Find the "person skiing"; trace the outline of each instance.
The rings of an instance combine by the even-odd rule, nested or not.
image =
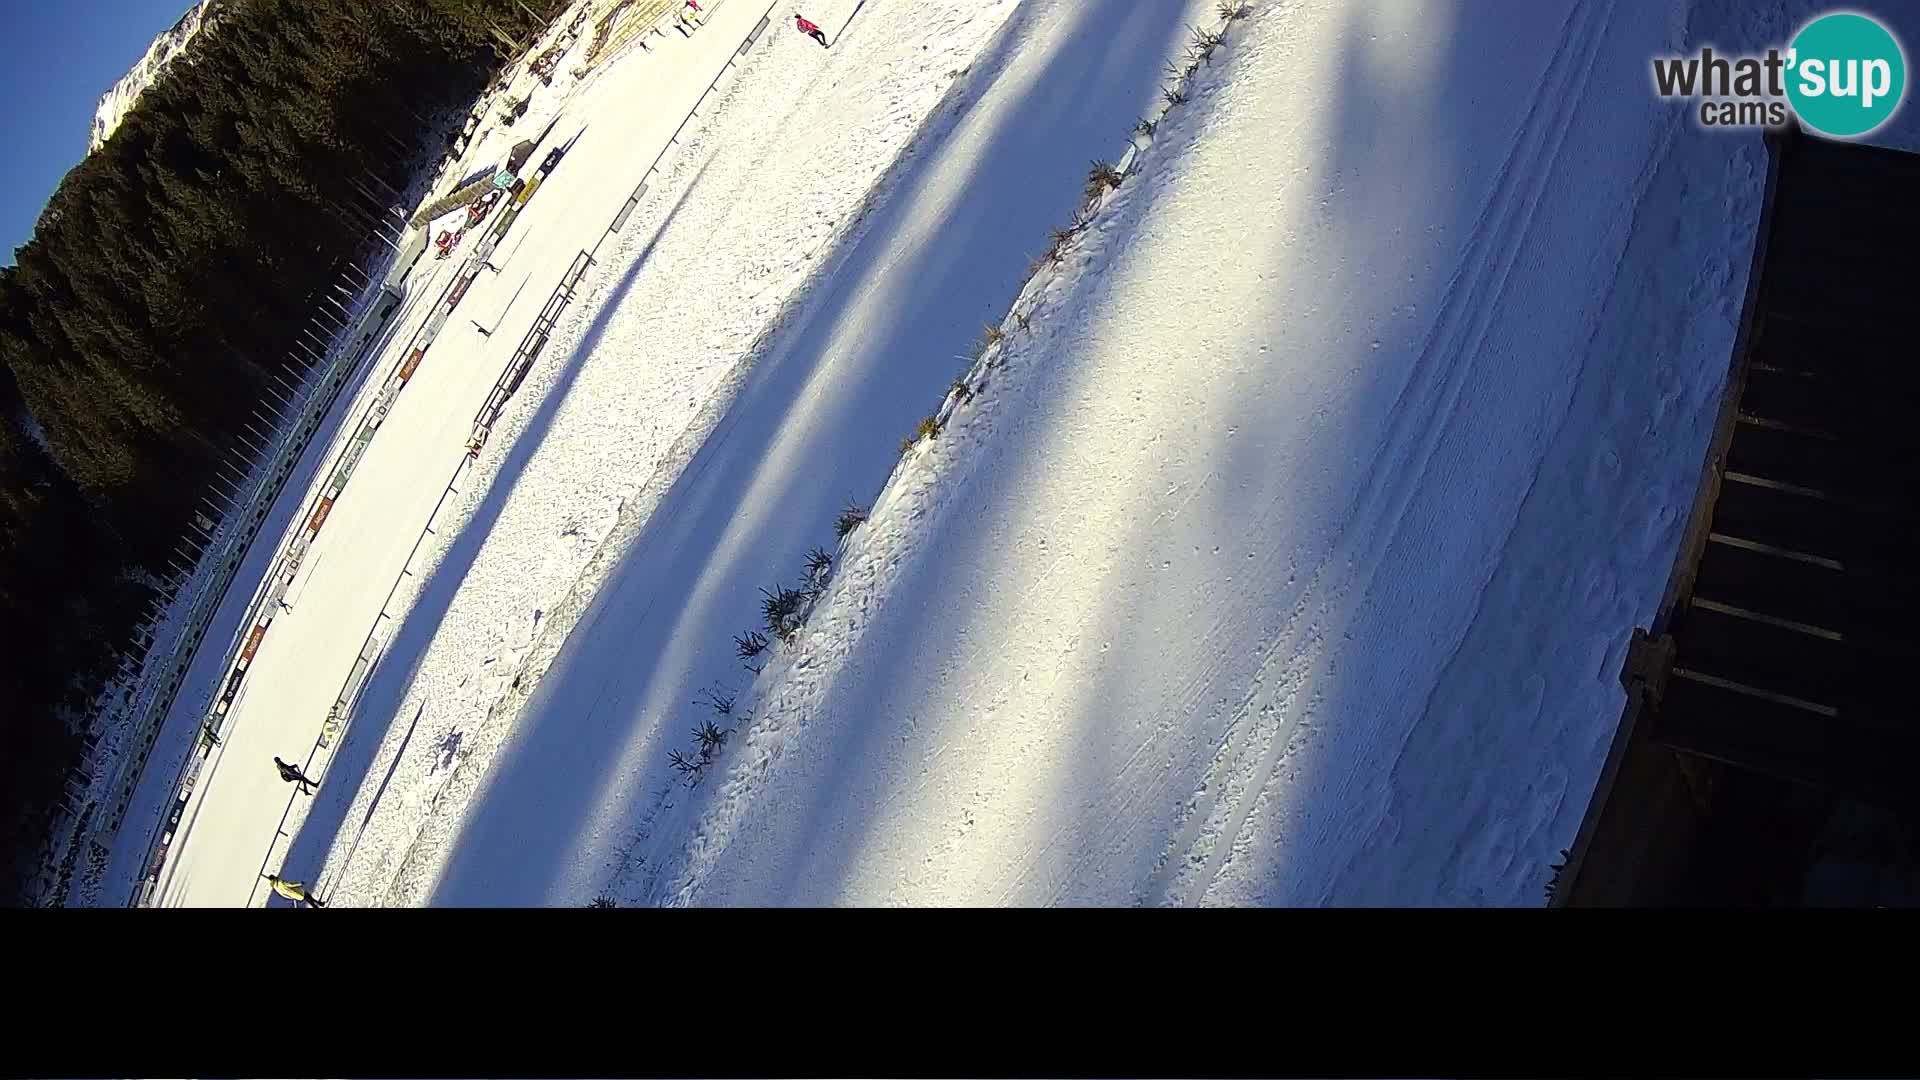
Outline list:
[[[823,47],[828,47],[828,41],[823,32],[817,25],[795,12],[794,16],[796,28],[801,32],[813,38]]]
[[[313,793],[308,787],[317,788],[318,782],[308,777],[297,767],[283,761],[275,755],[274,762],[283,781],[300,784],[300,794],[309,795]]]
[[[307,892],[304,883],[282,879],[275,875],[262,875],[271,885],[274,891],[283,897],[311,908],[326,908],[325,903]]]
[[[698,28],[704,20],[704,12],[697,0],[686,0],[681,11],[681,18],[690,28]]]

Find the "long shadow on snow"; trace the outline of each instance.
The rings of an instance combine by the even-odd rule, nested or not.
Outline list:
[[[1362,834],[1348,836],[1324,878],[1306,881],[1287,871],[1293,851],[1253,852],[1248,869],[1265,899],[1347,905],[1539,903],[1555,851],[1574,837],[1624,700],[1616,679],[1629,629],[1649,616],[1671,569],[1678,519],[1661,535],[1648,525],[1663,509],[1684,514],[1714,403],[1678,399],[1684,373],[1725,365],[1739,298],[1737,277],[1728,283],[1725,337],[1699,333],[1711,293],[1697,290],[1710,258],[1745,263],[1747,236],[1720,253],[1690,251],[1691,216],[1739,213],[1720,204],[1721,171],[1740,144],[1757,153],[1757,135],[1700,133],[1684,114],[1660,119],[1674,129],[1663,160],[1643,166],[1647,189],[1608,222],[1621,256],[1592,294],[1567,298],[1592,307],[1590,340],[1526,359],[1526,369],[1471,373],[1461,395],[1475,413],[1527,433],[1534,452],[1488,468],[1460,460],[1459,439],[1439,445],[1435,463],[1474,480],[1454,486],[1480,495],[1468,511],[1502,525],[1484,550],[1450,552],[1445,527],[1463,508],[1433,509],[1417,496],[1382,564],[1374,624],[1394,614],[1396,569],[1441,558],[1477,580],[1478,596],[1456,624],[1421,628],[1441,641],[1431,689],[1413,709],[1384,711],[1385,738],[1321,750],[1310,763],[1315,773],[1369,777],[1381,812]],[[1576,98],[1606,107],[1587,110],[1567,131],[1564,151],[1537,180],[1547,192],[1524,228],[1537,235],[1558,229],[1597,200],[1581,186],[1590,160],[1640,149],[1607,125],[1647,105],[1618,64],[1619,48],[1599,61]],[[1752,5],[1700,3],[1687,12],[1686,48],[1767,44],[1748,39]],[[1576,49],[1599,37],[1664,47],[1622,0],[1604,33],[1574,37]],[[1529,310],[1528,284],[1545,275],[1522,261],[1493,297],[1510,309]],[[1322,822],[1347,809],[1324,789],[1304,791],[1306,807]],[[1479,119],[1456,100],[1440,118],[1460,132]],[[1351,698],[1365,690],[1355,672],[1330,682]],[[1571,250],[1547,266],[1575,266],[1595,253]],[[1363,612],[1351,624],[1356,638],[1378,633]],[[1662,489],[1682,492],[1676,504],[1655,501]],[[1468,132],[1459,146],[1488,145]],[[1635,482],[1609,483],[1608,470]]]
[[[1162,624],[1164,611],[1184,601],[1161,560],[1202,562],[1204,548],[1174,550],[1174,529],[1143,520],[1120,522],[1109,581],[1084,602],[1101,612],[1089,622],[1101,638],[1080,641],[1080,649],[1109,648],[1085,685],[1067,685],[1056,707],[1073,730],[1073,752],[1057,755],[1067,771],[1040,793],[1028,834],[1041,839],[1019,866],[1009,866],[1007,902],[1110,903],[1143,880],[1180,829],[1174,808],[1194,794],[1229,721],[1249,689],[1230,668],[1209,679],[1214,691],[1179,713],[1180,698],[1149,703],[1134,677],[1165,669],[1171,637],[1195,634],[1189,627]],[[1060,407],[1007,401],[980,450],[990,458],[962,480],[966,489],[922,528],[892,606],[870,624],[862,651],[884,650],[849,700],[830,686],[815,708],[817,714],[873,712],[859,738],[832,740],[825,764],[807,767],[805,788],[776,814],[798,840],[775,866],[753,866],[747,903],[845,903],[883,800],[911,787],[911,772],[864,767],[884,740],[903,738],[900,720],[917,712],[965,709],[966,703],[927,700],[929,675],[971,666],[980,640],[996,632],[967,609],[982,586],[968,577],[996,576],[1013,504],[1032,495],[1021,480],[1047,470],[1046,438],[1015,434],[1026,428],[1054,429],[1055,452],[1073,451]],[[1231,272],[1270,271],[1271,305],[1228,327],[1229,342],[1192,350],[1210,366],[1244,370],[1254,381],[1281,382],[1290,376],[1268,353],[1264,322],[1284,317],[1358,328],[1319,359],[1342,368],[1381,363],[1363,329],[1390,318],[1413,289],[1365,281],[1364,258],[1346,268],[1346,255],[1392,244],[1398,233],[1377,202],[1341,190],[1385,186],[1405,171],[1410,144],[1430,154],[1429,200],[1405,216],[1460,228],[1474,219],[1469,191],[1454,192],[1443,177],[1457,172],[1446,116],[1383,127],[1381,99],[1393,93],[1369,78],[1362,32],[1350,29],[1337,73],[1344,103],[1331,120],[1333,157],[1299,166],[1332,201],[1323,223],[1333,240],[1315,249],[1341,255],[1340,267],[1303,265],[1290,250],[1224,252]],[[1361,477],[1287,476],[1273,451],[1301,432],[1276,429],[1272,400],[1263,414],[1250,392],[1216,410],[1226,418],[1195,433],[1219,440],[1168,449],[1208,463],[1217,478],[1188,512],[1205,514],[1229,559],[1216,570],[1271,600],[1251,606],[1251,625],[1208,628],[1207,643],[1226,665],[1256,643],[1272,642],[1300,594],[1286,566],[1297,550],[1280,529],[1266,535],[1240,533],[1248,500],[1316,515],[1314,495],[1343,499]],[[1362,463],[1380,452],[1375,428],[1338,414],[1315,418],[1316,439],[1335,447],[1309,460]],[[1048,359],[1073,366],[1059,376],[1060,401],[1073,400],[1096,368],[1132,358],[1062,354]],[[1161,756],[1140,777],[1126,775],[1114,731],[1141,731]],[[1035,321],[1036,335],[1054,332],[1044,321],[1102,299],[1097,269]],[[1136,225],[1159,199],[1167,145],[1131,183],[1153,185],[1127,212]],[[1012,663],[1043,675],[1072,660],[1035,655]],[[905,610],[908,596],[950,597],[928,611]],[[1100,556],[1064,535],[1061,558]],[[1116,254],[1149,242],[1130,226]],[[1113,815],[1088,812],[1080,801],[1092,798]],[[1155,736],[1154,718],[1172,723],[1171,734]],[[1261,557],[1242,566],[1241,553],[1255,548]],[[1025,582],[999,582],[1001,590],[1020,591]]]
[[[1207,628],[1205,694],[1156,703],[1183,737],[1159,742],[1161,769],[1136,781],[1117,775],[1112,730],[1154,732],[1137,673],[1166,670],[1174,626],[1161,626],[1158,601],[1191,602],[1152,576],[1161,554],[1188,558],[1158,522],[1124,522],[1110,587],[1087,599],[1102,612],[1092,623],[1115,646],[1087,686],[1067,684],[1054,708],[1084,737],[1048,784],[1027,831],[1052,849],[1011,871],[1018,898],[1041,899],[1041,875],[1069,902],[1113,902],[1179,833],[1177,807],[1188,798],[1220,809],[1231,826],[1210,849],[1182,836],[1169,857],[1207,856],[1211,869],[1167,899],[1446,902],[1474,899],[1460,887],[1502,872],[1476,860],[1515,857],[1487,839],[1517,820],[1552,810],[1553,794],[1474,774],[1511,765],[1520,751],[1558,759],[1511,692],[1445,726],[1428,717],[1436,687],[1446,689],[1448,659],[1475,629],[1532,614],[1533,590],[1487,591],[1484,582],[1528,523],[1521,496],[1562,485],[1523,449],[1491,464],[1474,456],[1526,444],[1482,437],[1491,400],[1502,423],[1551,441],[1567,403],[1612,357],[1603,349],[1581,370],[1564,355],[1531,357],[1510,341],[1531,284],[1592,253],[1552,242],[1568,225],[1558,199],[1581,159],[1550,154],[1556,116],[1526,117],[1536,79],[1577,62],[1579,37],[1567,6],[1515,5],[1509,16],[1458,21],[1424,71],[1395,81],[1387,26],[1357,12],[1342,33],[1326,118],[1328,156],[1298,166],[1322,208],[1298,224],[1312,244],[1235,253],[1275,281],[1271,307],[1248,315],[1259,335],[1197,353],[1276,383],[1318,383],[1318,365],[1358,380],[1330,397],[1331,411],[1301,416],[1288,400],[1250,384],[1200,434],[1215,441],[1185,448],[1220,478],[1191,504],[1221,541],[1255,552],[1233,576],[1255,595],[1229,626]],[[1041,439],[976,472],[976,491],[917,527],[929,534],[908,572],[933,584],[905,586],[866,631],[866,674],[848,695],[828,686],[813,714],[862,729],[807,762],[791,799],[766,806],[766,825],[794,838],[770,865],[732,866],[724,876],[752,902],[844,903],[886,795],[907,792],[912,756],[872,769],[882,740],[904,737],[901,719],[968,705],[927,699],[939,671],[968,666],[967,643],[995,632],[965,611],[980,577],[995,573],[998,502],[1030,496],[1018,479],[1046,468]],[[1301,702],[1280,701],[1284,725],[1244,710],[1256,669],[1238,654],[1288,641],[1298,647]],[[1569,43],[1557,69],[1544,56],[1475,80],[1464,73],[1511,45],[1521,24],[1536,41]],[[1272,729],[1272,749],[1253,731],[1240,770],[1208,780],[1215,749],[1236,723]],[[1463,858],[1396,879],[1415,854],[1464,838]],[[998,439],[1031,424],[1071,429],[1044,409],[1039,417],[1002,414]],[[1230,850],[1241,892],[1205,894]],[[1285,343],[1293,326],[1316,347],[1268,358],[1266,341]],[[1576,125],[1566,147],[1592,155],[1613,131],[1585,137]],[[1440,605],[1417,593],[1451,578],[1461,594]],[[1497,95],[1498,109],[1449,90],[1476,82]],[[1036,655],[1013,663],[1054,675],[1067,661]],[[1520,835],[1519,859],[1540,853],[1540,839]],[[910,596],[940,598],[925,611],[905,610]],[[1298,734],[1303,752],[1283,759],[1277,751]],[[1394,182],[1411,174],[1423,180],[1410,194]]]
[[[436,904],[540,904],[579,886],[615,842],[627,816],[666,776],[659,752],[630,765],[622,748],[651,731],[677,744],[696,716],[689,703],[706,684],[740,680],[730,636],[758,623],[756,588],[795,578],[804,550],[829,539],[828,524],[847,497],[875,491],[898,460],[897,441],[939,400],[985,321],[996,321],[1027,275],[1028,252],[1073,213],[1090,159],[1110,159],[1157,85],[1165,58],[1185,28],[1125,0],[1075,4],[1063,45],[1023,87],[1000,128],[970,140],[963,104],[1008,74],[1044,4],[1025,4],[935,114],[936,124],[897,167],[865,233],[833,261],[802,313],[751,376],[722,422],[666,495],[554,662],[472,808],[435,889]],[[971,171],[962,183],[939,184],[943,165]],[[936,226],[920,232],[917,220],[931,212]]]
[[[328,770],[327,781],[284,860],[287,867],[315,866],[325,858],[410,689],[423,657],[437,634],[456,595],[520,479],[546,435],[585,362],[599,342],[615,312],[648,261],[648,257],[701,177],[697,173],[617,284],[605,297],[599,312],[522,433],[513,442],[482,503],[458,533],[377,664],[356,710],[359,714]],[[367,721],[384,715],[387,723],[375,724]]]

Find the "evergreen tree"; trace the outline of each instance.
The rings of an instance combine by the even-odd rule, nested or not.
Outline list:
[[[9,704],[0,732],[7,787],[0,826],[18,845],[22,828],[43,819],[76,748],[62,711],[82,708],[111,670],[151,595],[139,582],[147,573],[161,575],[221,457],[238,449],[242,419],[266,402],[274,371],[343,265],[368,250],[370,215],[350,186],[367,179],[398,190],[439,143],[424,117],[472,99],[498,68],[495,29],[521,35],[563,7],[557,0],[226,0],[211,8],[201,32],[139,100],[105,144],[72,169],[53,194],[13,267],[0,268],[0,618],[21,631],[0,677]]]

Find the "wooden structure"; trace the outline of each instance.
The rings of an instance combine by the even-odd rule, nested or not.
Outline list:
[[[1920,381],[1920,155],[1787,133],[1771,138],[1766,205],[1725,398],[1682,549],[1654,625],[1637,631],[1622,677],[1628,705],[1580,833],[1554,888],[1555,906],[1693,903],[1787,903],[1823,816],[1863,804],[1911,825],[1920,806],[1920,717],[1904,681],[1920,660],[1920,634],[1912,617],[1920,568],[1911,555],[1920,514],[1920,437],[1906,412]]]

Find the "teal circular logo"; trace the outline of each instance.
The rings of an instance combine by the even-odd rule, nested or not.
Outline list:
[[[1813,20],[1792,40],[1787,93],[1796,113],[1808,126],[1825,135],[1847,138],[1868,134],[1886,122],[1902,102],[1905,86],[1905,64],[1902,49],[1892,34],[1872,18],[1852,13],[1833,13]]]

